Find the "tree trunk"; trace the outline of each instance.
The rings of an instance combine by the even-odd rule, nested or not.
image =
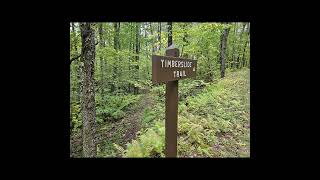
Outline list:
[[[135,46],[136,56],[135,57],[137,63],[139,59],[139,44],[140,44],[139,40],[139,36],[140,32],[139,34],[139,28],[140,28],[138,23],[136,23],[136,43],[135,44],[136,48]],[[139,67],[136,67],[137,70]]]
[[[237,35],[236,37],[237,31],[237,23],[235,23],[234,30],[233,38],[232,49],[232,57],[231,68],[234,68],[235,66],[235,55],[236,43],[236,39]]]
[[[139,71],[139,67],[138,63],[139,59],[139,50],[140,50],[139,46],[140,46],[139,38],[140,30],[139,32],[140,28],[140,24],[138,23],[136,23],[136,33],[135,50],[136,55],[135,56],[135,60],[137,64],[135,67],[136,67],[135,80],[138,80]],[[134,87],[134,94],[138,94],[138,88],[136,87]]]
[[[183,34],[183,44],[182,49],[180,55],[182,57],[188,58],[188,54],[183,54],[184,47],[187,45],[188,45],[188,43],[187,39],[188,35],[186,31],[187,24],[185,22],[183,25],[184,36]]]
[[[103,62],[104,60],[102,54],[100,54],[100,65],[101,77],[100,82],[101,80],[100,84],[102,101],[104,98],[104,86],[105,88],[104,83],[104,62]],[[103,23],[100,23],[99,26],[99,42],[100,48],[104,48],[105,46],[103,35]]]
[[[120,30],[120,23],[114,23],[114,49],[115,49],[117,53],[118,52],[120,48],[120,42],[119,38]],[[118,60],[120,59],[116,58],[116,63],[115,61],[114,69],[112,74],[112,78],[114,82],[111,85],[111,92],[114,92],[115,90],[115,83],[114,85],[117,76],[118,74]],[[118,53],[117,56],[118,58]]]
[[[250,51],[250,21],[248,24],[248,47]],[[245,65],[246,66],[250,68],[250,53],[249,51],[249,56],[247,56],[247,60],[244,62],[246,62]]]
[[[225,76],[225,69],[226,53],[227,42],[228,34],[230,29],[229,27],[224,29],[222,34],[221,35],[220,53],[220,59],[221,67],[220,65],[221,74],[221,78],[224,78]]]
[[[75,91],[73,86],[71,86],[70,90],[71,102],[74,102],[75,98],[74,95],[75,97],[74,93],[75,95],[74,91]],[[74,66],[75,65],[71,66],[70,71],[71,69],[70,80],[71,80],[70,83],[74,82],[74,80],[73,75],[75,70]],[[73,35],[75,35],[74,23],[72,21],[71,23],[71,27]],[[77,43],[73,42],[75,45],[71,47],[74,49],[76,49],[76,44]],[[77,57],[77,52],[75,52],[73,56],[76,57]],[[77,83],[77,80],[75,81],[76,83],[73,84],[76,84]]]
[[[246,62],[245,58],[245,54],[248,42],[249,42],[250,38],[249,34],[250,36],[250,25],[248,22],[248,26],[247,33],[248,35],[246,39],[242,55],[242,67],[244,67],[246,63],[244,62]]]
[[[115,33],[114,40],[114,49],[119,50],[120,50],[120,22],[118,23],[114,23],[114,29]]]
[[[171,44],[172,46],[172,22],[169,22],[167,23],[168,27],[168,48]]]
[[[153,37],[151,41],[152,45],[152,54],[154,54],[155,50],[154,42],[154,38]],[[151,36],[153,36],[153,29],[151,21],[150,23],[150,28]]]
[[[244,32],[244,30],[246,25],[247,24],[243,23],[243,27],[240,35],[239,45],[240,47],[238,49],[237,62],[236,60],[237,64],[237,68],[239,69],[240,67],[240,52],[239,54],[241,47],[242,43],[242,39]]]
[[[159,46],[158,51],[161,51],[161,30],[162,32],[161,27],[161,22],[159,22],[158,25],[158,38]]]
[[[129,52],[130,54],[128,60],[129,61],[128,64],[128,71],[130,75],[131,73],[131,68],[132,54],[131,56],[132,50],[132,43],[133,45],[132,40],[132,22],[129,23],[130,27],[130,32],[129,47]],[[131,84],[129,81],[128,86],[128,93],[132,92],[131,91]]]
[[[137,61],[136,60],[136,55],[135,57],[136,49],[136,22],[134,25],[133,23],[131,27],[132,29],[132,44],[131,51],[132,49],[131,53],[134,55],[132,56],[131,57],[130,72],[132,78],[136,79],[136,74],[135,70],[136,68],[134,64],[133,66],[133,62]],[[134,90],[134,85],[131,81],[130,92],[134,93],[135,89]]]
[[[122,49],[121,48],[120,37],[120,25],[121,25],[119,21],[118,26],[117,33],[118,39],[117,37],[118,41],[117,45],[118,43],[118,50]]]
[[[148,52],[148,41],[146,40],[147,36],[147,23],[144,23],[144,32],[145,46],[145,52],[147,52],[146,55],[147,53],[147,57],[149,53]]]
[[[82,59],[84,63],[83,72],[84,72],[83,77],[83,111],[82,109],[83,115],[83,157],[96,157],[96,143],[95,138],[96,128],[95,115],[96,117],[95,106],[95,102],[94,79],[94,72],[95,50],[95,42],[94,29],[92,28],[93,24],[91,23],[81,23],[80,26],[81,30],[82,48]]]

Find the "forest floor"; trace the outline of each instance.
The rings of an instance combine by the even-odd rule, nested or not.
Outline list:
[[[200,80],[187,81],[187,80],[179,82],[178,132],[178,157],[250,157],[250,69],[243,69],[235,71],[228,71],[226,77],[213,82],[206,83]],[[164,86],[155,86],[152,90],[151,97],[154,98],[155,104],[153,107],[144,107],[144,112],[140,120],[142,127],[136,138],[130,143],[126,145],[114,143],[122,147],[117,146],[121,157],[165,157],[164,153],[165,143],[165,133],[164,116],[165,112],[164,101],[165,98],[164,93],[165,91]]]
[[[131,142],[131,140],[136,138],[136,133],[140,130],[141,126],[141,122],[140,120],[146,107],[150,107],[155,103],[148,90],[142,97],[139,103],[130,108],[127,112],[126,116],[120,120],[115,122],[108,123],[100,127],[98,131],[98,157],[116,156],[114,147],[112,143],[116,143],[121,146],[126,146],[126,144]]]
[[[141,122],[140,120],[146,107],[151,107],[155,103],[153,97],[152,99],[151,95],[148,90],[141,98],[139,102],[133,106],[127,111],[125,117],[119,120],[113,122],[109,122],[97,125],[97,145],[98,157],[116,156],[115,151],[115,147],[114,149],[113,143],[117,143],[119,145],[124,146],[132,140],[136,138],[136,133],[140,130],[141,126]],[[70,145],[71,157],[82,157],[82,143],[81,130],[71,134]]]
[[[179,86],[179,94],[178,153],[178,157],[250,157],[250,69],[243,69],[243,70],[232,72],[228,72],[225,78],[214,82],[206,83],[194,80],[181,82]],[[165,86],[156,86],[140,96],[140,99],[125,111],[126,115],[121,119],[99,123],[97,129],[97,157],[163,157],[164,142]],[[74,133],[71,138],[71,157],[81,157],[81,137],[80,133]]]

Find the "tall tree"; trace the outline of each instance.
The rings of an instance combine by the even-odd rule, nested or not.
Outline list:
[[[231,62],[232,61],[230,64],[230,67],[233,68],[235,67],[235,55],[236,45],[236,41],[237,37],[236,39],[237,29],[237,22],[236,24],[235,22],[233,27],[234,27],[233,31],[234,29],[232,36],[233,34],[232,38],[233,36],[232,46]]]
[[[114,47],[116,50],[120,50],[120,22],[115,22],[114,25],[115,36],[114,37]]]
[[[221,78],[224,78],[225,74],[225,69],[226,53],[227,41],[230,28],[231,27],[226,27],[225,29],[224,27],[223,33],[221,35],[220,52],[220,61],[221,65],[220,66]]]
[[[120,49],[120,22],[114,22],[114,49],[116,50],[117,54],[116,62],[114,66],[114,69],[112,74],[112,78],[115,82],[115,80],[118,74],[118,63],[119,65],[118,60],[119,60],[118,56],[118,52]],[[111,85],[111,92],[114,92],[115,88],[115,84],[113,82]]]
[[[243,50],[242,57],[242,67],[246,66],[245,65],[246,60],[245,59],[245,54],[247,45],[250,39],[250,23],[247,23],[247,35]]]
[[[237,56],[237,62],[236,60],[237,66],[236,64],[237,68],[240,68],[241,63],[240,60],[240,53],[242,44],[243,36],[245,29],[246,23],[241,24],[243,25],[242,28],[241,35],[240,33],[239,46]]]
[[[129,23],[130,31],[129,46],[129,54],[130,52],[128,60],[129,61],[128,64],[129,64],[128,68],[128,72],[131,72],[131,68],[132,64],[131,66],[132,58],[132,52],[133,46],[132,48],[133,42],[133,27],[132,22]],[[128,91],[130,94],[132,87],[131,83],[132,85],[132,83],[129,82],[128,85]]]
[[[90,23],[80,23],[81,34],[82,46],[82,54],[81,58],[84,63],[83,72],[83,111],[82,109],[83,117],[83,157],[96,157],[96,140],[95,142],[96,124],[95,120],[96,116],[95,103],[94,79],[94,73],[95,51],[95,37],[93,28],[94,24]]]
[[[136,32],[135,41],[136,39],[135,44],[135,50],[136,54],[135,58],[138,63],[139,57],[139,44],[140,44],[139,40],[140,28],[138,23],[136,23]]]
[[[135,54],[136,52],[135,59],[136,63],[137,63],[135,67],[136,67],[135,79],[137,80],[139,76],[138,77],[139,71],[139,67],[138,63],[139,59],[140,43],[139,39],[140,33],[140,24],[138,23],[136,23],[136,30],[135,45],[136,46],[135,49]],[[134,87],[134,94],[138,94],[138,88],[136,87]]]
[[[100,54],[100,65],[101,77],[100,81],[101,95],[102,99],[104,99],[104,86],[105,88],[104,83],[104,61],[103,54]],[[99,23],[99,45],[102,50],[105,46],[105,44],[103,36],[103,23]]]
[[[150,27],[150,32],[152,37],[151,41],[152,47],[152,54],[154,54],[155,50],[154,44],[153,31],[153,27],[151,22],[149,23]]]
[[[158,38],[159,46],[158,50],[161,51],[161,30],[162,32],[161,27],[161,22],[159,22],[158,25]]]
[[[168,28],[168,48],[172,43],[172,22],[168,22],[167,26]]]
[[[188,38],[187,29],[187,23],[183,23],[182,25],[183,33],[183,37],[182,41],[183,39],[183,44],[181,52],[181,56],[188,58],[188,54],[186,53],[183,54],[184,47],[188,45],[188,43],[187,36]]]
[[[129,52],[131,52],[132,48],[132,28],[133,30],[132,25],[133,27],[132,22],[130,22],[129,25],[130,29],[130,33],[129,44]],[[130,55],[130,57],[129,60],[131,57]],[[130,67],[130,66],[129,65],[129,67]]]
[[[147,23],[144,23],[144,33],[145,47],[145,52],[148,52],[148,48],[149,50],[148,45],[148,41],[145,39],[147,39],[147,35],[148,33],[147,32],[148,28]],[[148,53],[147,54],[148,56]]]

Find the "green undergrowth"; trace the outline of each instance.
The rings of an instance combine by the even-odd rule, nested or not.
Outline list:
[[[97,106],[96,112],[97,122],[100,123],[108,121],[113,121],[118,120],[122,118],[126,115],[126,111],[130,110],[140,99],[142,95],[133,95],[129,94],[127,95],[111,95],[103,97],[103,100],[101,97],[96,100],[96,108]]]
[[[242,70],[227,73],[225,78],[212,83],[206,83],[199,81],[191,81],[179,82],[179,93],[178,124],[178,157],[250,157],[250,73],[249,69],[242,69]],[[164,157],[165,140],[164,117],[165,110],[164,107],[164,85],[153,88],[154,97],[157,103],[153,106],[145,109],[141,120],[143,127],[138,133],[138,137],[130,143],[126,145],[113,144],[117,151],[117,156],[128,157]]]
[[[136,110],[137,106],[142,98],[141,94],[137,95],[125,94],[117,94],[119,95],[106,96],[102,98],[101,96],[96,96],[96,111],[97,133],[97,137],[99,137],[103,140],[97,144],[97,157],[105,157],[114,156],[116,151],[115,147],[113,146],[112,142],[116,142],[124,146],[123,139],[123,135],[130,126],[127,124],[122,124],[120,120],[126,116],[129,113]],[[81,130],[82,126],[81,115],[81,108],[79,104],[73,103],[71,106],[71,121],[70,126],[71,136],[79,139],[79,137],[81,142]],[[81,144],[74,144],[74,149],[81,149]],[[74,154],[81,157],[81,150],[77,150]],[[108,136],[107,140],[104,139]]]

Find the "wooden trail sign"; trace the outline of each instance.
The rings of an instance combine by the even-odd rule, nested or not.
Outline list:
[[[179,50],[176,48],[171,49],[166,49],[166,56],[162,56],[152,55],[152,82],[157,83],[166,82],[165,109],[165,153],[166,157],[177,157],[177,123],[178,101],[178,80],[197,76],[196,75],[197,65],[197,61],[188,59],[178,58],[179,54]]]
[[[169,56],[163,56],[153,55],[152,58],[152,79],[153,83],[159,83],[178,80],[187,78],[194,77],[196,76],[197,62],[196,60],[193,60],[175,57]],[[177,50],[173,50],[177,52],[179,51]]]

